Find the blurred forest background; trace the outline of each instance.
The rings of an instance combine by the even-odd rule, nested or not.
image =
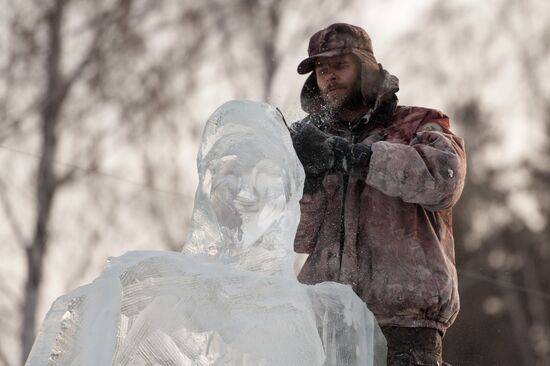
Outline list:
[[[445,359],[454,365],[550,366],[550,82],[550,2],[546,0],[421,0],[417,1],[331,0],[158,0],[0,0],[0,365],[22,365],[39,326],[52,301],[58,296],[95,278],[108,258],[131,250],[154,249],[181,250],[190,217],[196,183],[195,157],[202,128],[208,116],[225,101],[238,98],[266,101],[280,107],[290,122],[303,117],[298,96],[305,77],[296,74],[297,63],[306,55],[309,35],[337,20],[363,26],[371,35],[377,60],[401,79],[400,104],[425,106],[443,110],[451,117],[455,131],[465,138],[469,161],[468,181],[462,199],[454,211],[457,267],[459,275],[462,311],[445,338]]]

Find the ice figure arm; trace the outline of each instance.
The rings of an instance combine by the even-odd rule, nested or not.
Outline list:
[[[322,341],[326,356],[326,366],[346,365],[351,366],[386,366],[387,344],[374,316],[363,301],[357,296],[349,286],[332,282],[325,282],[313,286],[309,286],[308,289],[314,311],[316,315],[317,328]]]
[[[309,255],[310,254],[302,253],[295,253],[294,268],[294,272],[297,276],[298,275],[306,261]]]

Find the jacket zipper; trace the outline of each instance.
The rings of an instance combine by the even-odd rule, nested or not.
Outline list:
[[[343,196],[341,216],[341,229],[339,253],[339,265],[338,278],[341,274],[343,255],[344,251],[345,237],[345,210],[346,202],[347,190],[349,179],[349,175],[343,175]]]
[[[341,229],[339,253],[339,264],[338,277],[340,277],[341,273],[343,257],[344,252],[345,240],[345,233],[346,235],[345,226],[345,213],[346,203],[347,191],[349,180],[349,175],[343,175],[343,198],[342,202],[341,221]],[[352,134],[351,139],[351,143],[356,143],[357,137],[356,135]]]
[[[345,241],[345,211],[346,203],[347,191],[349,180],[349,175],[343,175],[343,195],[341,217],[341,233],[340,238],[339,257],[339,261],[338,278],[340,279],[341,274],[343,257]],[[365,136],[368,131],[370,133],[367,136],[371,133],[375,126],[371,125],[367,122],[364,127],[362,134],[358,134],[351,132],[351,143],[355,144],[361,135]],[[385,128],[383,136],[388,134]]]

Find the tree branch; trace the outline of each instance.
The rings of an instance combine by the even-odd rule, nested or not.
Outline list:
[[[6,355],[3,350],[1,344],[0,346],[0,360],[4,366],[9,366],[11,365]]]
[[[0,197],[3,209],[5,213],[14,235],[22,249],[27,247],[28,242],[25,238],[21,226],[18,221],[15,215],[8,198],[6,194],[6,185],[0,177]]]

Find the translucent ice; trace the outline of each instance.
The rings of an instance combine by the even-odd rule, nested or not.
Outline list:
[[[191,231],[182,253],[164,251],[152,252],[130,252],[109,261],[105,270],[92,284],[81,287],[57,299],[46,317],[26,365],[358,365],[385,365],[386,344],[372,314],[350,288],[337,283],[324,283],[314,286],[300,285],[293,273],[293,241],[299,218],[299,204],[304,176],[302,168],[293,150],[288,131],[279,112],[269,105],[245,101],[234,101],[222,105],[207,122],[197,160],[200,180],[196,194]]]
[[[197,159],[199,186],[196,192],[191,231],[182,253],[193,254],[206,253],[215,257],[221,262],[245,269],[293,277],[293,241],[299,219],[299,201],[304,178],[303,169],[295,154],[288,130],[279,111],[269,105],[244,101],[235,101],[224,104],[209,119],[205,128]]]

